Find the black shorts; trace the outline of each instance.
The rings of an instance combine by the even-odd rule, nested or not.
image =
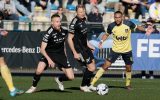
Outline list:
[[[120,53],[114,52],[112,49],[107,59],[109,62],[114,63],[120,55],[121,55],[126,65],[132,65],[133,64],[132,51],[131,51],[124,53]]]
[[[80,62],[82,62],[84,64],[91,64],[93,59],[94,59],[94,57],[92,51],[91,52],[90,48],[85,49],[87,50],[81,51],[80,50],[81,58]]]
[[[65,54],[63,53],[47,53],[48,55],[54,63],[56,63],[59,69],[64,68],[71,68],[70,64]],[[48,61],[47,60],[43,55],[40,60],[41,61],[43,62],[47,65],[45,69],[49,68],[48,67]]]
[[[3,54],[1,48],[0,49],[0,57],[3,57]]]

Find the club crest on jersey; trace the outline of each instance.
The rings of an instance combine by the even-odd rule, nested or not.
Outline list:
[[[125,29],[125,33],[128,33],[129,31],[129,29]]]

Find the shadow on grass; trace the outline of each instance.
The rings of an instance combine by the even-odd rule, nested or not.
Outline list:
[[[80,90],[80,88],[78,87],[70,87],[65,89],[76,90]]]
[[[107,86],[110,88],[118,88],[125,89],[125,87],[123,86]]]
[[[34,93],[38,92],[36,93],[41,92],[54,92],[67,93],[73,93],[69,91],[64,91],[66,90],[62,91],[58,89],[41,89],[43,90],[39,90]]]

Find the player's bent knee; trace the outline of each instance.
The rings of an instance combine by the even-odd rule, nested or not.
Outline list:
[[[89,71],[94,72],[96,68],[94,67],[90,68],[88,68]]]
[[[42,73],[42,71],[36,71],[36,75],[41,75]]]
[[[131,65],[126,65],[126,72],[131,72]]]

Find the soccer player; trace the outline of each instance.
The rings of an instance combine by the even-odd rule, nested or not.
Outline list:
[[[54,78],[58,85],[60,90],[63,91],[64,89],[64,87],[62,81],[74,80],[74,74],[72,69],[69,63],[65,54],[65,42],[66,36],[68,33],[68,31],[63,29],[61,26],[61,19],[59,15],[55,14],[51,16],[51,24],[52,24],[48,29],[46,33],[44,34],[43,39],[41,45],[41,49],[40,49],[43,56],[40,60],[38,65],[37,69],[33,78],[32,86],[25,92],[28,93],[32,93],[36,91],[36,88],[41,76],[42,72],[48,67],[53,67],[55,66],[55,62],[58,66],[58,68],[64,72],[65,76],[58,77]]]
[[[10,92],[10,96],[15,96],[19,94],[21,94],[25,91],[19,90],[16,88],[15,87],[13,84],[12,78],[10,70],[9,70],[7,65],[5,61],[2,53],[1,48],[0,49],[0,69],[2,77],[6,83],[6,84],[8,87]],[[0,28],[0,36],[5,36],[9,33],[3,29]]]
[[[91,50],[92,50],[96,49],[91,45],[89,43],[87,39],[87,32],[88,30],[86,22],[85,13],[85,9],[83,5],[78,5],[76,8],[77,15],[71,22],[69,26],[69,29],[68,42],[72,52],[73,52],[74,56],[74,58],[82,63],[86,66],[86,69],[85,69],[82,81],[80,88],[83,92],[91,92],[90,87],[89,88],[90,84],[90,83],[94,70],[95,72],[95,63],[93,55]]]
[[[113,36],[113,44],[112,49],[109,55],[109,56],[104,63],[104,65],[98,71],[93,79],[91,83],[92,87],[94,86],[94,85],[97,81],[103,74],[111,65],[111,64],[115,62],[115,61],[119,56],[123,56],[122,57],[125,63],[126,71],[126,89],[130,90],[132,89],[131,86],[131,66],[133,63],[132,55],[131,40],[131,30],[138,29],[142,31],[146,31],[147,30],[147,32],[151,32],[151,31],[147,29],[145,29],[141,26],[137,26],[133,23],[132,22],[127,20],[123,20],[123,14],[119,11],[118,11],[114,13],[114,19],[115,21],[113,23],[109,24],[107,29],[107,33],[103,35],[100,44],[99,42],[99,47],[102,48],[102,42],[106,40],[108,36],[112,34]]]

